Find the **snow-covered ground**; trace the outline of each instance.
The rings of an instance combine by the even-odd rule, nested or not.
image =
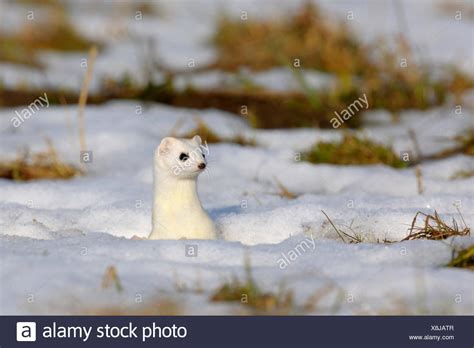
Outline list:
[[[396,243],[380,243],[404,239],[417,210],[432,213],[435,209],[448,221],[458,217],[459,208],[468,226],[474,226],[474,178],[451,180],[455,172],[474,169],[474,158],[462,155],[425,163],[421,167],[425,192],[418,195],[414,169],[394,169],[384,166],[350,166],[316,165],[296,160],[298,154],[318,141],[340,139],[342,132],[335,130],[302,129],[292,130],[254,130],[239,116],[215,110],[191,110],[135,101],[115,101],[99,106],[87,106],[85,116],[88,149],[93,150],[93,162],[87,165],[88,175],[65,181],[35,181],[23,183],[0,180],[0,314],[53,313],[86,313],[98,308],[127,306],[131,308],[160,299],[172,299],[184,314],[204,314],[239,313],[243,310],[236,305],[208,302],[209,295],[232,277],[245,278],[244,261],[249,258],[254,278],[263,290],[276,292],[282,287],[294,292],[297,308],[310,301],[317,302],[307,313],[340,314],[474,314],[473,271],[444,267],[452,257],[453,248],[472,245],[474,237],[466,237],[437,241],[421,240]],[[220,239],[216,241],[163,241],[131,240],[133,236],[146,237],[151,229],[152,181],[152,159],[155,146],[181,122],[180,131],[184,133],[194,128],[196,114],[220,136],[243,135],[257,141],[257,148],[225,143],[210,145],[209,167],[199,180],[199,192],[204,206],[218,226]],[[169,66],[181,70],[191,57],[199,66],[211,61],[214,53],[205,43],[213,28],[212,21],[222,8],[239,16],[242,9],[259,16],[277,14],[298,6],[298,2],[236,1],[213,3],[202,1],[170,1],[159,4],[164,16],[152,20],[144,18],[140,25],[124,22],[131,39],[119,40],[99,55],[92,88],[99,88],[100,77],[130,72],[138,79],[145,78],[139,64],[142,60],[131,41],[146,34],[156,38],[158,56]],[[396,152],[415,151],[408,130],[414,129],[423,154],[428,155],[453,146],[452,137],[474,125],[473,111],[466,107],[459,116],[451,105],[436,109],[402,113],[397,124],[382,110],[366,112],[367,126],[359,131],[367,137],[393,146]],[[45,138],[50,138],[64,162],[78,164],[77,107],[50,106],[35,113],[18,128],[13,127],[11,120],[22,107],[0,109],[0,159],[14,158],[19,148],[29,146],[32,152],[46,150]],[[0,78],[7,87],[24,83],[79,88],[84,71],[78,66],[83,54],[61,55],[49,53],[43,57],[49,64],[45,73],[1,64]],[[443,40],[426,40],[425,36],[444,19],[433,7],[425,11],[426,1],[405,2],[413,42],[430,47],[421,51],[445,61],[456,46],[459,31],[469,33],[473,26],[464,22],[442,33]],[[356,28],[364,33],[393,33],[396,24],[372,13],[387,10],[384,6],[364,7],[357,4],[356,13],[371,15],[369,21],[357,16]],[[93,37],[111,40],[107,26],[112,24],[90,11],[74,17],[79,28]],[[275,69],[250,76],[255,83],[279,90],[297,88],[286,70]],[[234,82],[233,78],[217,72],[178,77],[178,87],[184,88],[190,83],[204,88]],[[344,244],[322,214],[323,209],[342,230],[349,226],[365,242],[358,244]],[[124,290],[102,289],[101,284],[105,269],[114,265]],[[321,88],[332,83],[331,76],[309,72],[307,76],[314,87]],[[14,10],[2,26],[15,25],[15,16],[22,16],[21,8],[0,1],[2,9]],[[323,5],[344,17],[349,2],[328,2]],[[277,180],[298,196],[294,201],[278,196]],[[420,12],[431,19],[429,29],[417,24]],[[197,245],[198,257],[186,257],[186,248]],[[459,66],[467,68],[466,61],[461,53],[455,58]],[[295,260],[288,259],[297,248],[301,253]]]
[[[386,239],[396,241],[406,237],[409,225],[418,209],[431,213],[435,208],[446,218],[457,217],[456,205],[460,208],[468,225],[474,225],[474,179],[449,180],[455,171],[473,169],[473,157],[459,156],[422,165],[426,193],[418,196],[413,169],[398,170],[382,166],[350,166],[316,165],[294,161],[294,155],[317,140],[340,136],[333,130],[255,131],[235,116],[212,110],[200,113],[203,120],[222,135],[236,132],[255,138],[259,146],[255,148],[229,144],[210,144],[209,171],[200,176],[199,190],[204,205],[220,229],[221,241],[139,241],[128,239],[135,236],[147,236],[151,227],[152,181],[152,154],[160,139],[168,134],[179,119],[183,121],[182,132],[194,128],[196,111],[156,105],[148,105],[142,114],[136,115],[137,102],[129,101],[88,107],[86,115],[88,148],[94,152],[87,176],[68,181],[40,181],[19,183],[1,180],[0,220],[2,267],[2,312],[7,313],[49,312],[67,310],[56,302],[70,297],[89,302],[102,299],[133,302],[136,292],[148,298],[163,291],[173,298],[177,279],[190,289],[200,281],[205,294],[185,300],[187,313],[217,312],[209,305],[203,306],[202,301],[225,280],[243,273],[244,255],[248,252],[256,279],[265,289],[276,291],[282,284],[296,292],[298,301],[303,302],[320,288],[332,284],[355,300],[338,300],[337,313],[376,313],[388,311],[402,301],[412,312],[424,311],[432,313],[473,313],[472,285],[473,275],[470,271],[442,268],[451,258],[453,242],[467,245],[474,242],[471,237],[445,241],[418,241],[389,244],[374,243]],[[19,145],[30,145],[33,152],[45,150],[44,138],[52,138],[63,159],[71,163],[78,161],[77,137],[70,127],[76,107],[50,107],[35,114],[16,130],[10,121],[15,109],[6,109],[0,112],[1,158],[13,157]],[[419,137],[423,143],[435,145],[442,128],[447,135],[452,128],[468,126],[468,116],[451,123],[451,128],[443,124],[447,116],[435,110],[422,115],[406,115],[398,127],[374,126],[366,130],[368,136],[397,140],[394,144],[398,149],[412,150],[403,125],[424,121],[432,125]],[[108,265],[116,265],[125,291],[119,295],[100,289],[101,277]],[[344,244],[328,224],[321,210],[325,211],[339,227],[349,226],[368,243],[358,245]],[[314,245],[282,271],[279,259],[306,238],[314,241]],[[293,201],[278,197],[274,177],[300,196]],[[198,258],[185,257],[185,246],[199,245]],[[335,300],[332,295],[323,301],[327,314],[333,309]],[[31,304],[28,296],[35,296]]]

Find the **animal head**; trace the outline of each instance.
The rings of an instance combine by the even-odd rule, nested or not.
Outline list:
[[[162,140],[155,153],[155,170],[173,175],[178,179],[194,179],[202,172],[203,172],[207,165],[206,157],[209,153],[207,144],[203,145],[200,136],[196,135],[191,139],[186,139],[170,137],[167,137]]]

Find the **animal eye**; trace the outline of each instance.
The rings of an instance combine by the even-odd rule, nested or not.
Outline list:
[[[179,157],[180,160],[182,161],[186,161],[189,157],[187,154],[183,153],[181,153]]]
[[[206,158],[206,155],[204,154],[202,154],[203,158]]]

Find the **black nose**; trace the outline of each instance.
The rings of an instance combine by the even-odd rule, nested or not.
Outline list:
[[[205,169],[206,165],[205,163],[200,163],[198,166],[198,168],[202,170],[203,169]]]

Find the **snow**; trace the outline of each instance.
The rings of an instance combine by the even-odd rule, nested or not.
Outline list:
[[[473,277],[472,271],[444,267],[452,257],[453,249],[474,244],[474,237],[457,237],[442,241],[419,240],[385,244],[405,238],[416,212],[439,213],[446,221],[459,220],[458,208],[468,226],[474,226],[474,178],[451,180],[456,171],[474,169],[474,157],[461,155],[421,164],[425,192],[418,195],[414,168],[394,169],[384,166],[354,166],[316,165],[294,159],[318,141],[334,141],[343,137],[340,130],[302,129],[254,130],[239,116],[216,110],[195,110],[134,101],[114,101],[98,106],[87,105],[85,116],[87,148],[93,152],[93,162],[87,165],[87,175],[66,181],[14,182],[0,179],[0,314],[40,314],[87,313],[94,309],[125,305],[135,309],[138,294],[145,303],[159,299],[173,299],[185,314],[236,314],[243,309],[234,305],[210,303],[207,298],[228,279],[245,279],[245,259],[249,257],[253,276],[264,291],[277,292],[280,287],[293,291],[298,307],[329,286],[330,290],[309,314],[474,314]],[[273,16],[298,7],[299,2],[283,2],[280,8],[267,1],[223,1],[211,7],[207,1],[170,1],[159,4],[164,13],[158,19],[145,18],[138,26],[131,17],[121,23],[125,38],[112,36],[111,21],[100,21],[99,11],[88,10],[89,2],[76,3],[86,14],[73,17],[76,24],[86,35],[115,43],[99,54],[91,89],[98,89],[102,78],[129,73],[140,83],[146,80],[140,64],[146,61],[146,53],[133,48],[138,37],[151,36],[162,63],[176,70],[184,69],[189,58],[195,59],[198,67],[211,62],[213,54],[206,41],[213,28],[213,20],[223,8],[236,17],[244,9],[257,16]],[[179,124],[181,135],[196,127],[196,115],[223,138],[239,134],[257,140],[256,148],[226,143],[210,144],[209,167],[199,180],[199,193],[203,204],[219,229],[219,241],[162,241],[132,240],[133,236],[146,237],[151,229],[153,149]],[[466,107],[459,116],[449,104],[438,109],[402,112],[396,124],[386,110],[369,111],[361,115],[368,124],[358,133],[393,147],[395,152],[416,151],[408,130],[414,130],[425,156],[456,146],[452,138],[473,126],[473,111]],[[49,106],[38,111],[16,129],[10,120],[20,108],[0,108],[0,160],[13,159],[19,149],[27,145],[33,153],[46,149],[45,138],[51,139],[63,162],[78,164],[77,106]],[[60,86],[78,90],[84,71],[79,64],[85,53],[64,55],[48,53],[41,57],[49,65],[45,73],[2,63],[0,78],[6,86]],[[443,34],[443,40],[422,41],[428,29],[415,25],[422,9],[434,27],[444,20],[437,12],[424,10],[424,2],[406,4],[413,41],[441,53],[439,60],[449,59],[450,47],[456,47],[457,25]],[[177,88],[235,86],[235,76],[216,71],[177,74]],[[299,88],[288,70],[276,69],[256,74],[240,72],[255,84],[279,91]],[[397,24],[376,15],[371,22],[363,20],[365,14],[388,11],[383,5],[369,7],[357,4],[356,24],[368,22],[370,26],[356,26],[364,33],[394,32]],[[116,267],[124,291],[100,288],[104,272],[111,265]],[[315,247],[306,250],[282,270],[280,260],[304,240],[312,240]],[[359,244],[345,244],[327,221],[323,210],[338,228],[352,231],[364,241]],[[308,71],[304,72],[313,88],[330,88],[333,81],[330,75]],[[10,26],[17,25],[23,11],[9,3],[0,2],[2,12],[8,7]],[[350,3],[326,1],[322,4],[344,16]],[[299,197],[292,200],[278,196],[277,180]],[[188,245],[198,246],[198,257],[185,257]],[[458,30],[470,30],[473,24],[461,23]],[[460,53],[459,66],[466,66]]]
[[[137,295],[145,302],[158,298],[170,298],[179,303],[186,313],[197,314],[223,313],[236,314],[235,306],[218,306],[207,303],[208,291],[219,287],[224,280],[237,276],[243,279],[245,255],[249,253],[254,276],[264,290],[274,290],[283,285],[292,289],[299,305],[303,305],[313,293],[328,286],[337,290],[324,297],[317,303],[318,313],[335,314],[383,314],[394,309],[405,313],[472,314],[472,273],[465,271],[440,267],[450,259],[452,242],[418,241],[386,245],[376,244],[349,245],[329,240],[316,241],[314,250],[308,250],[284,269],[279,269],[278,260],[302,240],[297,236],[276,245],[261,244],[250,249],[239,243],[219,241],[134,241],[98,233],[92,233],[79,237],[63,237],[49,241],[45,241],[16,237],[2,237],[0,246],[3,257],[2,279],[9,279],[2,287],[4,298],[2,302],[3,313],[47,313],[81,312],[97,307],[104,309],[119,305],[135,306]],[[120,294],[114,289],[100,289],[101,278],[108,264],[116,267],[124,290]],[[190,258],[184,255],[185,246],[190,243],[198,246],[198,257]],[[473,243],[472,238],[462,240],[464,244]],[[198,287],[203,289],[204,294],[197,291]],[[339,300],[332,295],[340,295]]]
[[[417,210],[432,212],[435,208],[446,219],[457,217],[456,205],[460,207],[467,225],[474,224],[474,179],[448,180],[454,171],[474,167],[473,158],[463,155],[422,165],[426,190],[422,196],[417,194],[416,179],[412,169],[397,170],[382,166],[354,166],[314,165],[293,160],[295,151],[300,151],[324,134],[338,131],[308,130],[252,130],[236,116],[215,110],[200,111],[200,117],[221,134],[230,134],[237,129],[254,136],[260,146],[255,148],[223,143],[210,145],[209,170],[200,177],[199,189],[202,201],[219,228],[220,241],[133,241],[132,236],[147,236],[151,228],[152,180],[152,154],[159,141],[181,120],[184,132],[194,127],[196,111],[151,104],[138,116],[135,112],[138,103],[123,101],[88,107],[86,114],[87,144],[95,156],[86,176],[67,181],[36,181],[21,184],[1,179],[0,220],[2,267],[2,279],[9,279],[2,287],[2,313],[60,312],[72,310],[50,302],[62,294],[88,300],[93,289],[94,301],[122,301],[138,292],[150,296],[157,289],[173,295],[173,273],[189,288],[196,282],[197,268],[204,284],[204,296],[186,302],[186,313],[209,313],[218,310],[210,305],[202,306],[202,300],[218,287],[223,278],[242,274],[243,254],[249,253],[256,278],[267,289],[277,289],[281,282],[301,294],[297,297],[301,302],[329,280],[317,276],[308,281],[308,275],[321,271],[342,289],[361,300],[342,304],[336,313],[376,313],[387,309],[397,297],[411,304],[420,273],[426,283],[426,311],[433,313],[443,312],[464,314],[472,312],[472,299],[469,294],[472,276],[468,271],[438,268],[449,261],[451,253],[450,242],[418,241],[384,245],[376,243],[385,240],[397,241],[405,237]],[[77,136],[71,130],[70,119],[77,113],[75,107],[49,107],[36,113],[15,131],[10,122],[15,109],[0,110],[0,158],[12,158],[20,144],[30,146],[33,152],[44,150],[44,137],[53,139],[62,159],[73,164],[78,161]],[[312,236],[316,244],[315,251],[306,253],[282,272],[276,260],[306,236]],[[124,294],[110,296],[110,292],[99,290],[101,277],[108,264],[116,265],[125,290]],[[320,210],[325,211],[340,229],[349,227],[365,241],[359,245],[343,244]],[[426,116],[433,123],[422,137],[439,135],[435,122],[444,122],[435,110],[425,115],[406,115],[406,123]],[[279,197],[274,177],[300,196],[293,201]],[[199,245],[199,256],[194,260],[183,255],[186,244]],[[452,300],[456,293],[464,297],[462,307]],[[24,300],[28,293],[34,293],[37,300],[30,304]],[[472,238],[457,238],[458,243],[472,244]],[[24,272],[33,267],[34,275],[25,279]],[[81,247],[88,250],[87,256],[80,256]],[[402,276],[406,280],[394,284],[394,280]],[[408,255],[396,254],[403,247]],[[367,283],[375,288],[366,292]],[[389,128],[394,135],[397,128]]]

